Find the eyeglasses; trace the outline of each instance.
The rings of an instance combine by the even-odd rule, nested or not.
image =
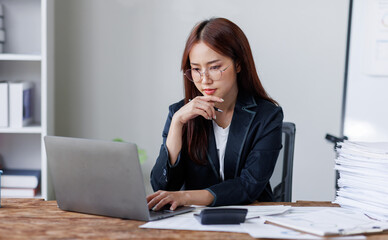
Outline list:
[[[201,73],[199,70],[195,69],[189,69],[185,71],[184,76],[189,80],[197,83],[202,81],[204,75],[206,74],[207,78],[209,78],[214,81],[220,80],[222,76],[222,73],[228,69],[228,67],[232,65],[231,63],[230,65],[225,68],[222,71],[218,66],[216,67],[211,67],[203,72]]]

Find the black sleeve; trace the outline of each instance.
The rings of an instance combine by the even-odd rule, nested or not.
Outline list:
[[[153,168],[151,172],[151,184],[154,191],[160,190],[164,190],[175,191],[180,190],[184,182],[184,162],[181,158],[181,153],[179,153],[177,160],[173,166],[170,163],[168,150],[166,146],[166,141],[170,126],[172,118],[175,112],[174,109],[174,105],[169,107],[169,112],[162,135],[163,139],[163,142],[161,146],[159,155]]]

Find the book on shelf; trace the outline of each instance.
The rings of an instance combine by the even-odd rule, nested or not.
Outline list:
[[[0,18],[3,17],[3,5],[4,4],[0,3]]]
[[[32,198],[36,196],[39,192],[39,187],[35,188],[3,188],[2,186],[1,191],[1,197],[6,198]]]
[[[29,188],[33,189],[38,187],[40,180],[41,171],[39,170],[35,170],[15,169],[3,169],[3,173],[1,176],[1,187],[8,188]]]
[[[29,124],[33,121],[33,84],[30,82],[18,81],[20,82],[10,82],[9,85],[9,126],[11,127],[20,128]]]
[[[8,83],[7,81],[0,81],[0,128],[4,127],[8,127],[9,117],[8,100],[9,96]]]

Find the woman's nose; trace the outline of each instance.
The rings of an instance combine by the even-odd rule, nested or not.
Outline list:
[[[209,76],[208,71],[206,71],[202,73],[202,82],[206,82],[204,83],[211,81],[211,80]]]

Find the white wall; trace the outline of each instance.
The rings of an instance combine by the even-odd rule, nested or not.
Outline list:
[[[116,137],[134,142],[147,151],[149,157],[143,168],[146,180],[157,156],[162,139],[161,134],[170,104],[181,99],[183,95],[182,75],[179,70],[181,57],[186,39],[194,23],[213,16],[226,17],[238,24],[248,36],[254,55],[261,79],[266,89],[283,107],[286,121],[295,122],[297,128],[293,185],[293,200],[334,200],[333,146],[323,140],[326,133],[339,134],[345,54],[348,0],[278,0],[274,1],[240,0],[163,0],[68,0],[56,2],[55,34],[56,40],[56,134],[60,135],[111,140]]]

